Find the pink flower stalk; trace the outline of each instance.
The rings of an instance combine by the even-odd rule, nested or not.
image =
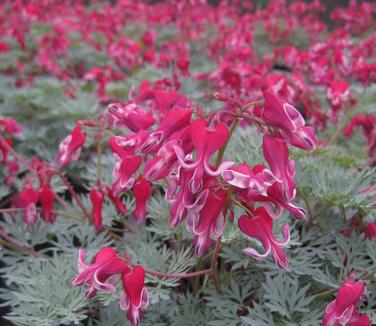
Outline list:
[[[212,193],[208,188],[205,200],[204,205],[196,205],[189,210],[188,216],[187,229],[195,235],[194,243],[195,245],[195,251],[198,256],[203,256],[211,244],[210,235],[217,238],[222,235],[225,221],[224,211],[227,203],[227,192],[224,190],[220,190],[216,193]]]
[[[115,250],[109,247],[103,247],[95,256],[92,264],[85,264],[86,255],[83,249],[79,249],[79,256],[77,266],[79,274],[73,278],[72,283],[73,286],[89,285],[89,289],[87,290],[86,295],[89,298],[94,297],[98,291],[109,292],[115,293],[116,289],[114,285],[114,279],[117,274],[125,273],[129,273],[130,270],[126,263],[121,259],[119,259]]]
[[[102,228],[102,211],[104,200],[104,195],[102,191],[96,189],[92,189],[90,192],[90,199],[93,206],[92,209],[92,215],[91,213],[92,221],[93,223],[97,232],[101,230]]]
[[[76,126],[68,136],[60,143],[59,147],[59,151],[56,160],[59,167],[61,168],[69,164],[69,163],[78,159],[80,155],[82,147],[86,139],[86,133],[82,132],[80,127]]]
[[[109,105],[109,109],[108,110],[111,118],[114,125],[127,128],[133,132],[137,132],[141,130],[145,130],[151,127],[155,122],[151,115],[142,110],[137,104],[131,103],[124,105],[120,103],[114,103]]]
[[[316,145],[316,140],[314,130],[314,128],[310,126],[305,126],[305,122],[304,119],[297,109],[285,101],[278,99],[271,91],[265,91],[264,94],[265,102],[263,110],[257,113],[261,118],[273,127],[279,128],[284,139],[292,145],[303,149],[310,150],[314,149]]]
[[[46,184],[39,189],[39,197],[42,208],[42,217],[45,222],[50,223],[54,223],[56,219],[56,213],[53,212],[54,208],[55,193],[52,190],[50,186]]]
[[[147,308],[149,301],[147,289],[144,285],[145,279],[145,272],[141,265],[136,265],[131,272],[127,273],[123,273],[122,277],[122,281],[123,289],[120,295],[120,307],[123,311],[127,311],[127,316],[132,325],[133,326],[138,326],[143,313],[139,310]]]
[[[241,231],[247,235],[260,241],[264,248],[264,253],[260,253],[251,247],[243,249],[244,253],[253,257],[259,260],[266,258],[271,253],[273,259],[277,266],[284,269],[288,269],[288,261],[283,250],[281,249],[287,245],[290,239],[290,232],[288,223],[284,224],[281,229],[284,241],[282,242],[276,239],[273,233],[273,220],[264,207],[260,207],[255,210],[253,218],[246,215],[241,216],[238,221],[238,225]]]
[[[141,175],[140,175],[137,180],[133,188],[133,193],[135,198],[136,204],[136,208],[133,214],[135,219],[138,223],[142,223],[148,213],[146,209],[146,206],[149,199],[151,195],[152,189],[152,188],[149,182]]]
[[[326,308],[323,320],[322,326],[371,326],[370,320],[368,316],[364,314],[360,315],[357,310],[357,305],[365,289],[364,285],[361,281],[356,283],[352,280],[348,280],[340,287],[338,291],[337,298],[330,303]]]
[[[228,139],[229,134],[227,126],[223,123],[219,123],[214,127],[209,127],[207,122],[202,119],[197,119],[191,123],[191,138],[196,150],[196,158],[192,163],[188,163],[183,149],[179,146],[174,146],[174,148],[180,163],[184,169],[193,170],[195,171],[190,181],[189,187],[193,193],[199,192],[202,187],[202,179],[205,172],[210,175],[215,176],[219,175],[235,163],[228,161],[224,162],[214,171],[210,166],[210,160],[213,154],[225,145]]]
[[[125,205],[121,200],[119,197],[114,195],[111,188],[107,186],[106,185],[107,195],[116,207],[119,213],[123,215],[126,213],[127,209]]]

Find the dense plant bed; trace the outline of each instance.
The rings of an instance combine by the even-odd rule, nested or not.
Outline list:
[[[295,1],[221,1],[217,4],[200,1],[67,1],[3,1],[0,7],[0,237],[1,276],[4,284],[0,291],[0,299],[6,313],[2,322],[17,325],[227,325],[366,326],[376,322],[376,249],[376,60],[375,3],[350,1],[349,6],[328,10],[318,1],[307,2]]]

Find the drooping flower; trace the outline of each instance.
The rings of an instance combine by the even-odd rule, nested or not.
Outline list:
[[[127,273],[123,273],[122,277],[122,281],[123,289],[120,295],[120,308],[125,311],[127,311],[127,316],[133,326],[138,326],[140,323],[140,319],[142,316],[142,310],[147,308],[149,302],[147,289],[144,285],[145,279],[145,272],[141,265],[137,265],[131,272]]]
[[[269,164],[271,171],[262,165],[256,165],[251,169],[245,162],[237,167],[230,167],[222,172],[222,178],[228,183],[239,189],[244,189],[246,193],[242,192],[242,200],[246,201],[257,202],[257,201],[266,203],[265,207],[273,218],[280,218],[284,208],[291,212],[294,216],[300,219],[305,219],[306,215],[304,209],[295,205],[291,201],[294,199],[296,191],[296,184],[293,178],[295,173],[294,161],[288,159],[289,152],[285,141],[281,138],[276,137],[275,139],[265,133],[263,143],[263,153],[266,160]]]
[[[190,136],[190,127],[189,125],[184,128],[180,130],[175,132],[169,137],[167,142],[162,145],[159,149],[156,156],[148,160],[145,165],[144,174],[145,178],[150,181],[155,181],[166,177],[170,172],[174,165],[178,160],[174,148],[176,146],[181,146],[184,152],[190,152],[194,149]]]
[[[333,81],[327,91],[327,97],[331,104],[335,107],[342,106],[343,102],[347,101],[349,97],[350,92],[349,87],[349,83],[345,81]]]
[[[167,201],[171,204],[170,213],[170,226],[175,227],[181,223],[185,219],[187,215],[187,206],[191,206],[194,201],[194,194],[190,190],[188,186],[190,180],[193,174],[193,170],[184,170],[181,166],[177,166],[171,171],[170,176],[168,180],[168,186],[165,197]]]
[[[19,135],[22,131],[22,127],[18,124],[17,123],[13,118],[10,117],[0,118],[0,131],[4,130],[9,133],[16,134],[14,135]]]
[[[147,214],[146,205],[151,195],[152,189],[150,183],[141,175],[140,175],[137,180],[133,188],[133,193],[135,198],[136,204],[136,208],[134,212],[134,217],[138,223],[142,223],[144,220]]]
[[[316,141],[314,128],[310,126],[305,126],[305,122],[304,119],[297,109],[288,103],[276,97],[276,95],[269,91],[265,91],[264,94],[265,102],[263,110],[260,112],[254,112],[262,119],[272,126],[280,129],[284,139],[292,145],[303,149],[310,150],[314,149],[316,145]]]
[[[196,150],[196,159],[192,162],[186,162],[186,155],[181,147],[177,146],[174,146],[179,161],[183,168],[189,170],[194,170],[194,173],[191,179],[189,186],[192,192],[196,193],[202,188],[202,179],[205,171],[208,175],[216,176],[234,164],[233,162],[224,162],[214,171],[210,165],[210,160],[213,154],[221,148],[227,142],[229,134],[227,126],[223,123],[219,123],[214,127],[209,127],[207,122],[202,119],[197,119],[191,123],[191,136],[192,142]]]
[[[116,289],[113,283],[114,282],[114,278],[117,274],[128,273],[130,270],[124,260],[118,258],[115,250],[109,247],[103,247],[95,256],[92,264],[85,264],[86,255],[83,249],[79,249],[79,256],[77,265],[79,274],[73,278],[72,283],[73,286],[89,285],[89,289],[87,290],[86,295],[89,298],[94,297],[98,291],[109,292],[116,292]]]
[[[256,194],[261,194],[266,195],[266,190],[276,179],[270,170],[264,168],[260,170],[258,169],[251,169],[245,161],[237,167],[232,167],[222,172],[221,176],[226,182],[235,187],[242,189],[248,189],[252,190]],[[258,173],[254,173],[255,170]]]
[[[92,209],[92,215],[91,213],[92,221],[93,223],[97,232],[101,230],[102,226],[102,209],[104,201],[104,195],[102,191],[98,189],[92,189],[89,194],[91,202],[93,206]]]
[[[277,137],[273,139],[272,137],[267,134],[265,134],[263,138],[263,154],[270,167],[271,171],[275,177],[277,182],[281,184],[281,189],[285,200],[288,201],[292,200],[295,196],[296,190],[296,184],[293,178],[295,173],[294,162],[293,160],[288,160],[289,154],[287,145],[284,140]]]
[[[254,211],[254,215],[251,217],[247,215],[241,216],[238,221],[238,225],[241,231],[247,235],[260,241],[264,248],[264,253],[260,253],[253,248],[247,248],[243,249],[244,253],[260,260],[266,258],[271,253],[274,261],[280,268],[287,269],[288,265],[288,261],[282,248],[287,245],[290,239],[290,232],[288,223],[284,224],[281,229],[284,241],[278,241],[273,234],[273,220],[264,207],[259,207]]]
[[[375,222],[369,223],[367,225],[365,230],[365,234],[366,238],[367,238],[376,243],[376,220]]]
[[[182,130],[189,125],[191,118],[192,113],[192,109],[180,108],[181,107],[176,107],[167,112],[167,113],[161,121],[159,127],[155,131],[151,132],[145,140],[140,146],[140,150],[147,153],[156,149],[156,146],[160,145],[163,141],[167,139],[174,133]]]
[[[61,168],[69,164],[69,163],[78,159],[80,155],[82,147],[86,139],[86,133],[82,132],[80,126],[76,126],[68,136],[60,143],[59,147],[59,151],[56,160],[59,167]]]
[[[7,163],[8,174],[6,178],[6,184],[9,188],[12,185],[20,169],[20,166],[16,159],[12,161]]]
[[[205,254],[211,243],[211,235],[217,238],[222,235],[225,222],[225,217],[224,212],[227,202],[227,192],[224,190],[220,190],[215,193],[207,189],[207,194],[200,200],[205,204],[195,205],[189,209],[187,227],[188,231],[192,232],[195,236],[194,242],[195,246],[195,251],[198,256],[201,256]]]
[[[128,149],[126,150],[120,146],[117,142],[115,136],[110,139],[110,144],[113,154],[115,161],[115,166],[113,172],[113,177],[116,179],[112,187],[113,194],[117,196],[121,194],[124,191],[133,187],[135,180],[134,175],[140,166],[142,161],[141,156],[135,154],[134,149]]]
[[[361,127],[368,146],[368,154],[372,157],[376,157],[376,116],[368,114],[364,115],[356,114],[352,119],[343,131],[344,136],[347,137],[351,135],[357,127]]]
[[[370,320],[367,315],[363,314],[360,315],[357,310],[357,305],[363,293],[365,288],[362,282],[356,282],[352,280],[348,280],[340,287],[338,291],[337,298],[334,300],[327,306],[325,311],[322,326],[371,326]]]
[[[14,202],[16,206],[24,208],[24,212],[23,217],[24,221],[30,229],[34,226],[37,220],[39,215],[37,210],[36,205],[39,199],[39,192],[31,186],[31,182],[27,181],[22,192],[16,197]]]
[[[50,223],[54,223],[56,219],[56,213],[53,212],[54,208],[55,193],[52,191],[51,187],[47,184],[46,184],[39,189],[39,197],[42,208],[42,217],[44,221]]]
[[[9,159],[9,154],[12,148],[12,143],[13,145],[12,139],[9,137],[3,137],[5,138],[0,138],[0,162],[4,163],[8,163]]]
[[[125,127],[134,132],[138,132],[138,131],[147,129],[153,125],[155,121],[150,114],[142,110],[137,104],[131,103],[124,105],[120,103],[114,103],[109,105],[109,114],[112,119],[114,124],[121,127]]]

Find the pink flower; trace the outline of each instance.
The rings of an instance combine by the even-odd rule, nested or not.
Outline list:
[[[49,185],[43,185],[39,190],[39,195],[40,201],[42,208],[42,216],[43,220],[49,223],[54,223],[57,217],[55,213],[53,212],[54,208],[55,193],[54,193]]]
[[[263,259],[271,253],[274,261],[280,268],[287,269],[288,265],[288,261],[283,250],[281,248],[287,245],[290,239],[290,232],[288,223],[284,224],[281,229],[284,241],[282,243],[276,239],[273,233],[273,220],[264,207],[260,207],[255,210],[253,218],[246,215],[241,216],[238,221],[238,225],[241,231],[249,236],[258,240],[261,242],[264,248],[264,253],[260,253],[252,248],[246,248],[242,251],[248,255],[255,257],[257,259]]]
[[[375,222],[369,223],[367,225],[365,230],[365,234],[366,238],[367,238],[376,243],[376,220]]]
[[[114,103],[109,105],[109,113],[111,117],[114,124],[121,127],[125,127],[134,132],[138,132],[140,130],[144,130],[150,128],[155,122],[151,115],[143,111],[137,104],[131,103],[124,105],[120,103]]]
[[[176,62],[176,64],[179,69],[183,75],[184,76],[190,76],[190,74],[188,70],[190,66],[191,63],[190,60],[184,57],[180,57]]]
[[[9,154],[11,149],[12,149],[12,145],[13,143],[11,138],[9,137],[3,137],[5,138],[0,138],[0,162],[4,163],[8,163]]]
[[[150,181],[154,181],[165,178],[169,173],[171,169],[173,164],[176,163],[177,159],[175,152],[174,147],[179,144],[179,141],[174,139],[170,141],[163,145],[158,151],[156,156],[150,159],[146,162],[144,172],[145,178]]]
[[[92,211],[92,221],[94,224],[95,228],[97,232],[101,230],[102,226],[102,209],[104,201],[104,195],[102,191],[96,189],[92,189],[90,192],[90,199],[93,206]]]
[[[327,91],[327,97],[331,104],[336,107],[337,106],[342,106],[342,103],[348,100],[350,92],[349,87],[349,83],[345,81],[333,81]]]
[[[134,217],[138,223],[142,223],[148,213],[146,210],[146,205],[151,195],[152,189],[150,183],[146,180],[144,179],[142,175],[140,175],[137,180],[133,188],[133,191],[136,203],[136,208],[134,212]]]
[[[187,206],[191,206],[195,201],[195,196],[190,190],[188,186],[190,180],[193,174],[193,170],[185,170],[180,166],[173,168],[170,174],[168,186],[165,197],[167,201],[171,204],[170,213],[170,226],[175,227],[181,223],[185,219],[187,215]]]
[[[353,133],[355,128],[362,127],[363,134],[366,139],[368,147],[368,153],[371,157],[376,155],[376,116],[372,115],[360,115],[356,114],[352,119],[348,125],[345,128],[343,132],[344,136],[348,137]]]
[[[235,187],[242,189],[247,189],[251,190],[255,194],[260,194],[267,195],[266,190],[276,179],[272,172],[266,168],[260,169],[262,170],[255,169],[256,173],[244,162],[237,167],[228,169],[222,172],[222,177],[226,182]]]
[[[9,187],[13,184],[14,180],[15,180],[20,169],[19,163],[15,160],[7,163],[8,174],[6,180],[6,185]]]
[[[282,137],[291,144],[302,149],[311,150],[315,148],[316,144],[316,140],[314,131],[314,127],[306,126],[304,119],[297,109],[285,101],[278,99],[271,91],[265,91],[264,96],[265,100],[264,109],[257,114],[265,121],[272,126],[281,129]]]
[[[68,136],[60,143],[59,147],[59,151],[56,160],[59,167],[61,168],[69,164],[69,163],[78,159],[80,155],[82,147],[86,139],[86,133],[82,132],[80,127],[76,126]]]
[[[155,181],[166,177],[170,172],[173,166],[178,160],[174,148],[175,146],[179,146],[186,152],[191,152],[194,148],[191,141],[190,132],[190,127],[189,125],[184,128],[180,130],[175,132],[169,137],[168,141],[160,147],[158,151],[156,156],[150,159],[146,162],[144,172],[145,178],[151,181]]]
[[[225,221],[224,211],[227,203],[227,192],[224,190],[220,190],[214,194],[210,189],[206,189],[206,198],[201,200],[205,203],[198,205],[197,204],[189,209],[189,214],[187,226],[187,230],[195,234],[194,245],[195,243],[195,251],[198,256],[204,255],[211,244],[211,235],[217,238],[222,235]]]
[[[352,280],[348,280],[340,287],[338,291],[337,298],[329,304],[326,308],[324,316],[322,326],[370,326],[371,324],[369,319],[367,315],[359,315],[357,311],[357,305],[363,293],[365,288],[363,282],[356,282]]]
[[[282,193],[285,200],[288,201],[292,200],[295,196],[296,192],[296,184],[293,179],[295,172],[295,164],[293,160],[288,160],[289,155],[289,151],[287,145],[283,139],[277,137],[273,139],[270,135],[265,134],[263,138],[263,154],[270,167],[270,168],[278,183],[280,183]]]
[[[212,155],[226,144],[229,135],[227,126],[221,122],[214,127],[209,127],[207,122],[202,119],[197,119],[191,123],[191,138],[196,150],[196,158],[192,163],[188,163],[186,159],[186,155],[180,146],[174,146],[178,158],[183,169],[194,170],[194,173],[191,179],[189,186],[192,192],[196,193],[202,188],[202,179],[205,172],[212,176],[216,176],[220,174],[235,163],[231,162],[224,162],[214,171],[209,165]]]
[[[78,263],[77,265],[79,274],[73,278],[72,285],[75,286],[81,286],[85,284],[89,286],[86,296],[89,298],[96,296],[97,290],[107,292],[116,292],[116,289],[113,283],[115,274],[127,273],[129,272],[129,268],[123,260],[118,258],[115,250],[109,247],[104,247],[96,254],[92,264],[85,264],[85,260],[86,256],[84,250],[80,249]]]
[[[167,113],[163,119],[161,120],[160,125],[155,131],[151,132],[142,144],[141,143],[140,149],[144,152],[150,152],[155,150],[155,146],[160,144],[167,139],[174,133],[182,130],[189,125],[191,118],[192,110],[183,108],[175,107]]]
[[[140,314],[140,309],[144,309],[148,307],[149,302],[147,289],[144,287],[145,277],[145,273],[143,267],[139,265],[134,267],[133,271],[127,273],[123,273],[122,277],[122,281],[123,289],[120,295],[120,308],[125,311],[127,311],[127,316],[133,326],[138,326],[140,323],[140,317],[142,317],[142,311]]]
[[[115,166],[113,172],[113,177],[116,179],[112,187],[113,194],[117,196],[124,191],[133,187],[135,180],[134,175],[140,166],[142,161],[141,156],[135,154],[134,149],[125,149],[120,146],[116,141],[116,137],[112,137],[110,140],[110,144],[113,154],[115,161]]]
[[[19,125],[17,123],[14,119],[10,117],[8,117],[0,119],[0,132],[2,129],[9,133],[15,134],[17,135],[21,133],[22,131],[22,127]]]
[[[15,203],[17,207],[24,207],[24,212],[23,217],[24,221],[30,229],[34,226],[37,220],[39,215],[37,210],[36,205],[39,199],[39,192],[33,188],[27,181],[23,190],[15,199]]]
[[[241,193],[242,201],[250,202],[266,202],[265,207],[270,215],[274,218],[279,218],[285,208],[298,218],[305,219],[305,210],[291,203],[295,196],[296,190],[296,184],[293,178],[295,173],[294,161],[288,159],[289,154],[287,145],[283,139],[277,137],[273,138],[265,133],[263,143],[263,153],[265,158],[269,164],[271,171],[262,165],[255,165],[252,169],[245,163],[235,168],[230,168],[223,171],[222,176],[226,182],[240,189],[245,189]]]

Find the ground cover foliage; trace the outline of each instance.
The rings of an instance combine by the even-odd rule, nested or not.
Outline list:
[[[201,1],[30,1],[3,1],[0,8],[0,272],[4,285],[0,290],[4,321],[16,325],[159,325],[266,326],[367,325],[376,324],[376,61],[375,3],[350,1],[348,6],[329,9],[318,1],[220,1],[214,4]],[[85,265],[97,263],[90,277],[83,278],[86,266],[78,264],[80,248],[86,253]],[[120,273],[98,258],[104,247],[113,249],[105,258],[122,267]],[[341,307],[338,303],[344,297],[353,297]],[[99,282],[92,274],[99,269]],[[337,309],[329,307],[336,298]]]

